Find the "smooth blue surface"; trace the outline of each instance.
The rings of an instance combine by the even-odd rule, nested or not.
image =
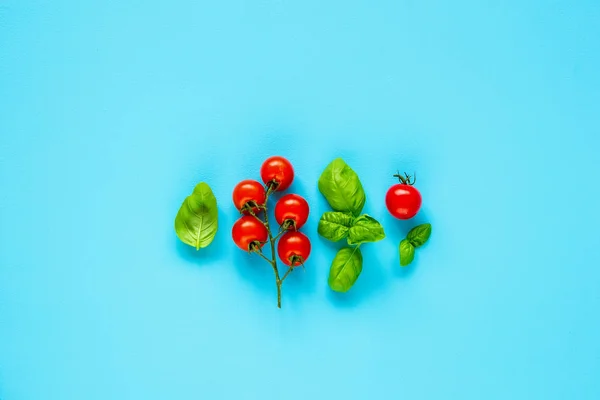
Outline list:
[[[582,1],[386,1],[61,1],[4,0],[0,4],[0,392],[1,400],[210,399],[600,399],[600,259],[598,182],[600,139],[600,5],[596,0]],[[304,273],[296,273],[285,283],[282,310],[275,308],[275,287],[269,266],[235,249],[228,236],[236,214],[229,198],[233,185],[243,178],[257,178],[262,159],[271,154],[285,154],[294,164],[298,175],[292,190],[308,198],[313,211],[306,230],[313,240],[313,254]],[[368,196],[366,210],[385,224],[387,239],[364,248],[365,269],[356,286],[346,296],[332,293],[325,282],[336,247],[316,236],[317,218],[328,209],[315,184],[329,160],[343,156],[361,177]],[[209,182],[219,199],[221,228],[211,248],[198,253],[176,241],[172,222],[182,200],[200,179]],[[382,200],[396,170],[416,171],[425,204],[416,221],[403,224],[389,217]],[[430,220],[434,230],[430,243],[419,252],[414,266],[403,270],[398,266],[397,244],[413,224]]]

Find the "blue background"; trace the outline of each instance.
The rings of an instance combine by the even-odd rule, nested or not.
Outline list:
[[[598,191],[600,136],[600,4],[596,1],[376,1],[155,1],[3,0],[0,4],[0,390],[1,400],[394,398],[415,399],[600,399],[600,257]],[[268,265],[237,250],[228,238],[236,214],[229,196],[236,181],[256,177],[264,157],[282,154],[292,161],[298,174],[292,190],[308,198],[313,212],[305,230],[312,237],[313,251],[305,273],[294,273],[284,286],[282,311],[275,308],[275,285]],[[344,296],[330,292],[325,281],[336,247],[316,236],[317,218],[328,209],[315,184],[326,163],[341,155],[358,173],[368,194],[366,211],[384,223],[387,239],[364,247],[365,268],[355,287]],[[201,179],[210,183],[220,203],[220,230],[211,248],[197,253],[177,241],[172,222],[183,199]],[[416,172],[425,205],[416,220],[404,224],[388,216],[383,199],[397,169]],[[397,246],[410,227],[430,220],[434,234],[410,268],[399,268]]]

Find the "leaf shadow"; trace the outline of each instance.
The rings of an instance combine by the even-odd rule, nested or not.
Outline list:
[[[355,307],[361,303],[373,300],[377,295],[382,293],[385,287],[389,284],[389,280],[385,276],[385,267],[380,257],[381,252],[376,247],[384,244],[381,242],[362,244],[361,249],[363,256],[363,268],[355,284],[347,292],[343,293],[336,292],[332,290],[327,285],[327,296],[329,300],[335,307],[342,308],[350,308]],[[328,249],[328,257],[329,263],[326,276],[328,279],[331,263],[339,250],[344,247],[348,246],[346,239],[341,240],[338,242],[332,242],[318,235],[321,245]],[[331,209],[323,196],[319,196],[319,201],[321,208],[330,211]]]
[[[413,261],[410,265],[406,266],[401,266],[398,261],[394,264],[397,266],[393,269],[394,276],[395,276],[402,279],[409,279],[414,274],[417,269],[417,263],[418,255],[415,255],[415,257]]]
[[[347,292],[343,293],[335,292],[328,287],[328,297],[330,301],[335,307],[342,308],[350,308],[374,299],[378,295],[382,293],[389,284],[389,280],[385,277],[385,268],[380,259],[379,252],[376,247],[378,243],[369,243],[360,247],[363,254],[363,268],[361,273],[352,288]]]

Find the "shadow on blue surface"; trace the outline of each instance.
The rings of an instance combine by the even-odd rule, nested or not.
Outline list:
[[[197,250],[193,247],[184,243],[176,236],[172,239],[176,242],[176,248],[179,255],[187,261],[196,263],[200,263],[202,260],[209,259],[215,256],[218,252],[217,246],[213,246],[213,245]],[[215,242],[217,239],[215,237]]]
[[[364,302],[370,301],[373,296],[383,293],[391,283],[389,277],[385,276],[385,271],[391,268],[394,276],[404,279],[409,279],[415,272],[418,266],[419,251],[415,257],[415,261],[407,267],[400,267],[398,253],[394,259],[392,264],[387,260],[380,259],[381,251],[376,247],[382,244],[374,243],[361,246],[363,254],[363,270],[354,286],[347,293],[339,293],[329,290],[327,295],[331,303],[337,307],[344,308],[350,308],[355,307]],[[412,228],[418,225],[430,221],[426,213],[420,212],[415,218],[405,221],[396,219],[386,212],[382,222],[386,232],[386,241],[394,241],[396,247]],[[332,259],[338,249],[344,246],[345,242],[332,243],[320,237],[321,245],[332,249]]]
[[[327,295],[330,301],[334,306],[342,308],[355,307],[360,303],[368,300],[376,294],[382,292],[385,286],[389,284],[388,280],[384,277],[383,273],[385,266],[381,261],[375,244],[366,244],[361,246],[361,250],[363,254],[363,269],[359,277],[353,287],[347,293],[341,293],[335,292],[328,288]],[[319,236],[319,240],[322,246],[329,248],[329,261],[331,262],[338,250],[346,246],[345,240],[338,243],[333,243]]]
[[[276,292],[272,268],[257,255],[246,253],[235,248],[230,238],[230,229],[233,222],[239,216],[219,210],[219,230],[212,245],[198,251],[194,248],[181,242],[178,238],[174,238],[178,255],[196,266],[210,260],[222,262],[232,261],[243,280],[251,282],[251,286],[265,296],[274,296]],[[354,286],[347,293],[337,293],[327,288],[327,297],[335,307],[344,308],[356,307],[371,300],[375,296],[384,292],[386,287],[392,284],[386,272],[391,268],[393,276],[402,279],[409,279],[418,267],[419,250],[416,254],[415,261],[409,266],[400,268],[398,252],[392,260],[381,258],[381,242],[362,245],[363,259],[363,271]],[[306,271],[299,269],[293,271],[284,284],[283,293],[284,301],[299,302],[303,298],[316,292],[317,279],[327,280],[330,264],[338,250],[346,245],[345,240],[335,243],[327,240],[316,233],[316,226],[321,213],[317,210],[328,209],[328,203],[320,196],[311,210],[311,218],[302,231],[310,237],[313,243],[313,248],[326,248],[328,264],[323,269],[312,266],[309,259]],[[385,211],[381,220],[386,233],[385,241],[391,241],[396,248],[401,241],[414,226],[431,221],[423,210],[412,220],[398,220]],[[304,185],[295,183],[288,192],[305,194]],[[271,209],[282,194],[276,193],[272,198]],[[270,247],[266,244],[264,251],[266,256],[270,258]],[[233,251],[233,260],[226,260],[224,255]],[[280,274],[285,273],[285,267],[279,262]],[[273,220],[272,211],[270,215]]]
[[[233,262],[240,276],[246,281],[251,282],[252,286],[259,291],[265,296],[272,296],[275,302],[276,290],[275,279],[272,267],[257,255],[239,251],[235,253]],[[316,279],[316,273],[308,266],[306,272],[298,267],[288,276],[283,284],[282,295],[282,303],[289,302],[298,303],[300,299],[306,295],[315,291]],[[280,272],[280,276],[285,273],[286,267],[279,261],[278,266]],[[264,251],[266,256],[270,258],[270,249],[267,245]]]
[[[246,280],[251,281],[254,287],[267,296],[272,296],[275,300],[276,292],[275,278],[271,266],[255,254],[248,254],[241,251],[236,251],[234,257],[234,263],[240,274]],[[282,288],[282,303],[284,308],[287,302],[298,303],[309,294],[316,292],[317,271],[311,263],[311,258],[309,257],[305,270],[301,268],[294,269],[284,282]],[[282,193],[277,192],[272,195],[269,202],[269,217],[274,235],[278,228],[273,213],[275,204],[283,195],[294,193],[307,198],[304,182],[297,177],[289,189]],[[313,251],[315,250],[314,239],[316,235],[316,228],[309,221],[300,231],[307,235],[313,242]],[[278,258],[278,266],[280,277],[287,271],[287,268]],[[272,254],[268,243],[263,249],[265,256],[270,259]],[[311,216],[314,211],[311,206]]]

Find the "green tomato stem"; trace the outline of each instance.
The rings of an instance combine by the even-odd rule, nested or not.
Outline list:
[[[271,264],[272,262],[273,261],[268,258],[263,254],[261,249],[253,251],[255,252],[265,260],[269,263]]]
[[[293,271],[293,267],[289,267],[285,274],[283,276],[281,280],[282,284],[283,282],[289,274]]]
[[[264,211],[264,221],[250,208],[246,211],[264,225],[267,230],[268,234],[271,251],[271,259],[267,258],[263,253],[261,247],[250,251],[256,252],[259,255],[272,266],[274,272],[277,289],[277,304],[278,308],[281,308],[281,288],[283,281],[291,271],[291,267],[281,279],[280,278],[277,263],[275,248],[275,244],[277,240],[286,231],[280,230],[276,236],[273,236],[269,223],[268,210],[268,206],[267,206],[270,195],[275,191],[276,184],[270,182],[267,186],[266,191],[265,201],[264,205],[258,205],[258,208]]]
[[[280,236],[274,237],[270,227],[268,213],[268,208],[267,204],[270,196],[273,191],[273,186],[269,184],[266,193],[264,208],[264,224],[267,229],[268,233],[271,251],[271,260],[266,259],[271,264],[274,271],[277,289],[277,304],[278,308],[281,308],[281,285],[284,280],[280,279],[276,258],[275,245],[276,239]]]

